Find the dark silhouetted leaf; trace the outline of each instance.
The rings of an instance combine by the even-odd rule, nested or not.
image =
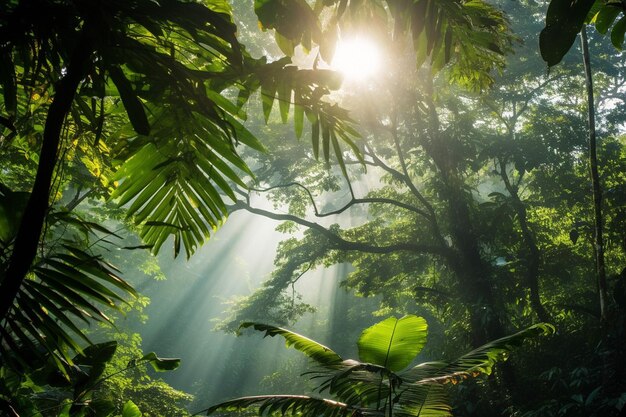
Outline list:
[[[112,81],[118,89],[119,93],[132,125],[135,131],[139,134],[146,135],[150,135],[150,126],[143,105],[135,93],[130,83],[122,71],[119,67],[111,67],[108,71]]]
[[[154,369],[154,370],[158,372],[175,370],[179,367],[181,362],[179,358],[161,358],[157,356],[155,352],[150,352],[142,357],[141,360],[149,362]]]
[[[543,60],[551,67],[558,64],[570,49],[578,34],[581,30],[589,12],[594,4],[595,0],[579,0],[573,2],[569,0],[551,0],[546,16],[546,24],[540,35],[540,49]]]

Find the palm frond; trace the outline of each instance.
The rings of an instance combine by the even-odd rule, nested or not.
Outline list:
[[[328,417],[371,416],[379,416],[384,415],[374,410],[352,407],[346,404],[328,399],[318,398],[300,395],[262,395],[256,396],[242,397],[224,402],[213,406],[205,410],[207,415],[223,412],[241,411],[251,408],[258,410],[254,415],[267,416],[277,413],[283,416],[292,416],[315,417],[321,416]]]
[[[538,323],[514,334],[492,341],[469,352],[450,362],[439,361],[423,363],[400,374],[406,380],[428,382],[438,382],[443,383],[476,376],[482,374],[490,374],[494,365],[498,362],[506,360],[511,351],[522,344],[525,340],[554,333],[555,329],[552,325],[545,323]]]
[[[315,341],[297,333],[278,327],[259,323],[247,322],[241,324],[240,328],[247,328],[251,327],[258,331],[266,332],[264,337],[268,336],[273,337],[277,335],[281,336],[285,339],[287,347],[292,347],[298,350],[321,365],[325,367],[335,368],[339,367],[343,360],[339,355],[329,348]]]
[[[91,320],[110,321],[105,312],[106,307],[115,309],[129,296],[137,296],[135,290],[119,276],[117,271],[99,258],[69,244],[63,244],[52,254],[41,260],[33,270],[30,279],[25,280],[16,299],[15,306],[11,311],[2,330],[4,344],[0,351],[0,357],[18,369],[25,366],[32,366],[34,361],[43,361],[49,354],[62,370],[69,369],[73,363],[71,352],[82,352],[82,345],[91,343],[79,326],[79,321],[87,324]]]
[[[444,386],[435,382],[430,384],[411,384],[397,393],[398,403],[394,405],[394,414],[398,417],[443,417],[452,416],[452,410],[449,404],[449,400]]]
[[[260,88],[263,112],[267,122],[277,100],[281,120],[286,124],[292,105],[294,129],[298,139],[302,136],[305,118],[309,122],[311,129],[311,140],[313,155],[317,160],[321,155],[327,163],[330,159],[331,148],[334,153],[337,161],[344,174],[347,175],[344,161],[345,157],[340,144],[345,144],[357,159],[364,161],[356,142],[360,135],[354,128],[354,123],[345,109],[320,99],[331,91],[339,88],[341,84],[341,77],[333,71],[317,69],[299,69],[291,64],[291,59],[287,57],[268,64],[261,60],[251,64],[251,74],[243,79],[237,105],[244,106],[252,93]]]
[[[397,374],[387,368],[379,365],[348,359],[333,367],[321,368],[303,374],[310,375],[311,380],[321,380],[316,389],[319,393],[327,392],[339,400],[351,405],[359,405],[364,406],[374,404],[382,398],[386,398],[392,390],[404,382]]]
[[[106,85],[108,94],[119,96],[134,130],[123,128],[117,134],[128,139],[118,148],[115,156],[120,162],[110,182],[120,184],[111,197],[123,205],[132,201],[128,213],[140,227],[140,236],[155,254],[169,237],[173,237],[175,256],[183,249],[188,257],[222,224],[227,215],[224,197],[235,198],[231,183],[246,187],[241,178],[252,174],[237,152],[236,144],[241,143],[258,150],[264,147],[235,118],[240,111],[219,93],[223,88],[232,87],[243,64],[244,56],[235,35],[236,30],[228,4],[206,6],[199,3],[170,0],[157,3],[148,1],[140,8],[122,5],[120,14],[138,23],[132,29],[112,34],[114,47],[103,46],[102,74],[109,73],[111,82]]]
[[[229,130],[198,114],[188,118],[186,126],[182,127],[176,120],[184,116],[174,109],[160,116],[153,126],[153,134],[149,139],[137,141],[136,150],[128,149],[128,158],[121,166],[113,179],[122,182],[111,196],[121,205],[129,204],[127,212],[140,227],[140,236],[147,245],[151,245],[153,253],[157,253],[168,237],[174,236],[174,254],[178,254],[182,245],[188,257],[222,224],[228,214],[223,198],[236,199],[231,183],[245,187],[242,177],[252,173],[237,153],[233,141],[237,138],[248,145],[258,147],[252,136],[230,116]]]
[[[207,413],[242,411],[251,408],[259,409],[257,415],[268,415],[277,413],[292,415],[297,414],[303,417],[361,415],[374,415],[381,416],[394,414],[400,417],[447,417],[452,415],[446,394],[445,383],[455,384],[464,379],[490,372],[495,363],[505,359],[510,351],[527,339],[552,333],[555,327],[544,323],[537,324],[515,334],[496,340],[478,348],[450,362],[427,362],[398,374],[387,366],[348,359],[344,360],[328,348],[299,334],[274,326],[251,322],[242,324],[242,328],[252,327],[256,330],[265,332],[267,337],[279,335],[285,338],[288,346],[292,346],[318,362],[322,367],[306,374],[322,381],[317,388],[320,393],[326,391],[339,401],[317,399],[307,396],[279,395],[244,397],[222,403],[207,409]],[[402,352],[407,351],[406,343],[393,343],[395,331],[401,338],[405,332],[418,338],[409,338],[409,346],[417,345],[420,350],[426,335],[425,323],[420,317],[410,316],[403,324],[407,327],[398,329],[398,324],[403,320],[394,318],[388,319],[364,331],[360,343],[373,343],[375,349],[380,349],[379,340],[371,340],[374,336],[382,338],[389,350],[398,349]]]

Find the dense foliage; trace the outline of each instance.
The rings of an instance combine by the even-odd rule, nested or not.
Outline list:
[[[131,328],[112,333],[86,330],[88,324],[120,321],[111,310],[129,312],[129,305],[145,304],[133,286],[140,256],[170,248],[191,258],[232,213],[243,210],[282,222],[278,229],[293,235],[280,244],[271,278],[253,294],[237,301],[220,328],[233,331],[246,321],[271,322],[264,329],[284,336],[291,333],[272,326],[295,322],[315,308],[300,301],[294,289],[318,267],[350,265],[341,285],[358,297],[374,297],[372,310],[348,307],[341,334],[353,332],[376,316],[420,311],[441,333],[436,350],[452,357],[540,322],[554,323],[557,333],[518,355],[490,376],[452,390],[456,415],[576,416],[615,415],[626,404],[626,330],[626,154],[623,116],[625,72],[620,53],[626,26],[621,2],[552,0],[548,8],[533,2],[490,4],[482,1],[386,0],[256,0],[252,2],[165,0],[100,1],[64,0],[2,0],[0,22],[0,412],[10,415],[171,415],[185,413],[180,403],[192,399],[135,367],[142,361],[166,369],[178,363],[143,354]],[[365,34],[384,48],[388,65],[375,78],[358,85],[342,78],[323,66],[332,59],[338,39]],[[382,364],[378,355],[364,353],[360,360],[384,366],[390,388],[383,396],[392,410],[394,374],[405,366]],[[276,46],[266,48],[267,38],[252,29],[257,19],[261,29],[274,35]],[[253,14],[254,24],[236,23],[235,17]],[[582,50],[567,53],[581,32]],[[153,260],[142,267],[159,274]],[[287,407],[284,397],[268,407]],[[309,66],[296,64],[308,52]],[[275,205],[258,205],[258,195]],[[409,415],[425,414],[411,405]],[[305,411],[304,398],[293,410]],[[294,140],[307,136],[310,146]]]
[[[320,394],[328,392],[334,399],[296,395],[264,395],[239,398],[210,407],[207,411],[207,415],[219,412],[256,408],[259,415],[271,415],[280,410],[282,415],[339,417],[376,415],[389,416],[451,416],[451,409],[447,403],[444,384],[455,384],[465,379],[491,373],[493,366],[499,361],[505,360],[512,349],[528,338],[549,334],[554,330],[550,325],[543,324],[530,327],[516,334],[499,339],[477,348],[451,361],[432,361],[409,367],[425,345],[428,333],[428,327],[425,318],[407,314],[403,318],[390,317],[364,330],[357,341],[359,360],[345,359],[329,348],[301,335],[282,328],[256,323],[243,323],[242,328],[251,327],[272,337],[279,335],[285,338],[287,346],[292,346],[313,360],[318,367],[310,372],[312,379],[321,380],[315,390]]]
[[[541,359],[531,353],[500,375],[499,392],[508,387],[508,395],[486,399],[479,391],[496,387],[460,389],[458,414],[499,415],[500,410],[529,415],[611,415],[623,407],[624,275],[623,181],[624,177],[623,98],[623,64],[613,46],[594,33],[589,46],[596,98],[589,107],[581,56],[568,55],[563,64],[546,72],[535,44],[543,23],[535,18],[543,13],[535,4],[506,5],[512,26],[522,42],[491,90],[478,96],[450,84],[445,73],[433,77],[427,69],[416,70],[407,49],[389,52],[392,64],[372,82],[375,87],[347,93],[344,103],[362,127],[366,172],[354,160],[347,176],[328,171],[305,155],[293,163],[298,150],[288,145],[259,161],[258,183],[249,200],[237,202],[233,207],[286,222],[280,229],[295,234],[280,245],[273,274],[261,289],[239,303],[222,327],[234,329],[242,320],[264,320],[269,314],[276,323],[290,322],[307,308],[291,296],[295,282],[305,281],[313,268],[346,263],[354,268],[341,284],[360,295],[381,297],[379,314],[401,313],[422,307],[444,324],[456,343],[443,343],[447,351],[458,352],[462,345],[474,346],[537,320],[553,322],[560,331],[559,336],[544,345]],[[596,115],[598,187],[591,190],[588,108]],[[273,211],[250,202],[260,193],[290,212]],[[605,286],[595,266],[600,250],[605,254]],[[601,226],[597,226],[596,191],[601,193]],[[380,43],[398,42],[393,26]],[[536,392],[538,382],[553,391]],[[598,229],[606,238],[598,247]],[[596,23],[595,10],[588,21]]]

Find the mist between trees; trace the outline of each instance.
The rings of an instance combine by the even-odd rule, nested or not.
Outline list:
[[[198,412],[312,415],[509,416],[621,416],[625,403],[626,227],[625,68],[621,52],[626,26],[623,4],[600,1],[523,2],[364,0],[147,1],[4,0],[0,17],[0,340],[0,411],[7,416],[178,416]],[[313,380],[299,377],[309,366],[306,357],[317,363]],[[285,340],[262,340],[241,324]],[[400,343],[400,334],[420,345],[414,350]],[[305,354],[284,349],[283,341]]]

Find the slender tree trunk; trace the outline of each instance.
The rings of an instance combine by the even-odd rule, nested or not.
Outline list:
[[[63,123],[70,110],[77,88],[86,75],[90,64],[93,48],[89,26],[86,22],[66,70],[66,74],[56,85],[54,98],[49,109],[44,130],[43,139],[35,181],[18,230],[8,268],[0,285],[0,321],[6,319],[22,284],[35,258],[40,237],[49,207],[50,190],[57,159]]]
[[[588,123],[589,133],[588,137],[590,173],[592,186],[594,215],[594,243],[596,259],[597,284],[599,295],[601,322],[602,327],[605,328],[607,323],[607,289],[603,237],[602,208],[602,193],[598,171],[597,152],[595,121],[595,111],[593,91],[593,83],[586,29],[586,25],[584,25],[581,31],[581,43],[585,73],[588,111]]]

